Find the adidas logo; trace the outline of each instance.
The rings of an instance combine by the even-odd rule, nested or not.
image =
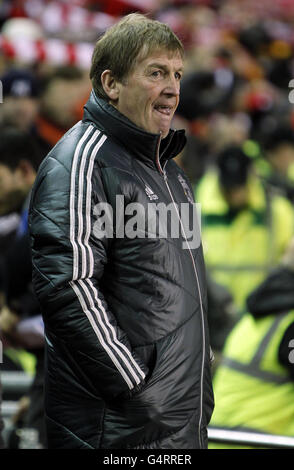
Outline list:
[[[158,197],[149,186],[145,185],[145,190],[146,194],[150,200],[157,200],[158,198]]]

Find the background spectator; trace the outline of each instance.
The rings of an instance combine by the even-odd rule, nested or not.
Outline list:
[[[31,275],[31,258],[27,224],[28,207],[30,191],[35,179],[39,163],[39,155],[30,136],[14,128],[2,128],[0,132],[0,213],[4,214],[14,211],[20,212],[20,222],[15,235],[10,241],[10,245],[6,251],[1,253],[1,276],[2,284],[0,288],[3,295],[3,304],[0,311],[0,320],[1,338],[4,343],[4,361],[1,365],[1,370],[14,369],[22,369],[32,372],[35,364],[35,378],[29,393],[30,400],[24,421],[24,426],[28,428],[35,428],[39,431],[40,442],[45,446],[45,438],[43,426],[43,367],[44,353],[42,327],[40,323],[40,312],[38,303],[32,290]],[[37,328],[40,334],[35,334]]]
[[[32,71],[25,69],[10,68],[1,78],[3,95],[6,97],[0,108],[0,124],[5,125],[12,125],[25,132],[31,132],[33,126],[38,113],[38,105],[39,87],[38,80]]]
[[[2,390],[1,381],[0,383],[0,449],[3,449],[4,447],[4,441],[2,436],[2,432],[4,427],[4,423],[2,417],[1,411],[2,399]]]
[[[288,200],[271,192],[261,184],[260,180],[253,171],[253,162],[240,147],[231,146],[223,149],[219,155],[215,166],[208,170],[198,184],[196,191],[196,200],[201,204],[202,214],[202,236],[204,247],[207,267],[213,279],[227,288],[232,295],[239,312],[243,313],[245,306],[245,300],[248,295],[261,281],[282,255],[293,234],[294,226],[293,208]]]
[[[248,313],[238,322],[229,336],[225,345],[223,358],[214,377],[214,389],[216,401],[215,411],[212,420],[212,425],[234,429],[292,436],[294,432],[294,364],[289,359],[289,346],[294,334],[294,299],[293,294],[294,270],[294,245],[292,240],[282,264],[272,272],[269,276],[248,298]],[[234,447],[227,445],[214,445],[209,448]]]
[[[284,126],[280,124],[275,128],[268,131],[266,136],[262,139],[261,144],[263,150],[264,158],[268,165],[263,167],[262,169],[258,167],[259,173],[266,185],[272,186],[279,192],[289,199],[293,204],[294,200],[294,130],[289,126]]]
[[[87,75],[81,69],[71,66],[57,67],[43,77],[42,88],[40,95],[40,102],[39,113],[35,122],[35,136],[43,154],[45,156],[70,127],[71,128],[81,117],[81,112],[82,106],[89,96],[90,90],[90,81]],[[82,96],[82,105],[80,101]]]

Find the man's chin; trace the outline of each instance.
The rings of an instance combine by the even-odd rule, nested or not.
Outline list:
[[[166,128],[162,129],[162,128],[158,130],[158,134],[159,133],[161,134],[161,138],[164,138],[168,136],[170,129],[171,128]]]
[[[152,124],[154,125],[152,125],[148,127],[141,127],[145,130],[153,134],[161,134],[161,138],[165,138],[169,134],[170,128],[170,126],[156,125]]]

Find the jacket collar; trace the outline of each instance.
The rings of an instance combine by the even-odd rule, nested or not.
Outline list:
[[[83,121],[89,121],[93,122],[104,132],[118,141],[125,147],[137,158],[143,161],[149,166],[155,167],[158,171],[162,171],[165,162],[179,154],[186,144],[185,130],[171,130],[166,138],[162,139],[160,134],[153,134],[143,130],[138,127],[111,105],[104,100],[97,97],[92,89],[90,97],[84,108],[84,114]]]

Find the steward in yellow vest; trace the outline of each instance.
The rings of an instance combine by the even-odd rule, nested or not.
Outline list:
[[[218,283],[226,287],[232,295],[238,309],[243,313],[245,309],[245,299],[254,288],[266,277],[269,272],[279,261],[294,232],[294,209],[288,200],[263,186],[261,181],[255,174],[252,168],[252,160],[238,147],[228,147],[222,151],[218,158],[216,167],[208,170],[196,188],[195,198],[197,202],[201,204],[202,224],[202,238],[206,265],[212,278]]]
[[[251,313],[245,314],[232,331],[226,341],[223,353],[223,358],[214,376],[215,407],[211,422],[211,426],[228,428],[238,430],[261,432],[289,436],[294,436],[294,288],[294,270],[284,267],[278,267],[249,297],[247,303]],[[209,448],[232,448],[237,446],[211,444]]]

